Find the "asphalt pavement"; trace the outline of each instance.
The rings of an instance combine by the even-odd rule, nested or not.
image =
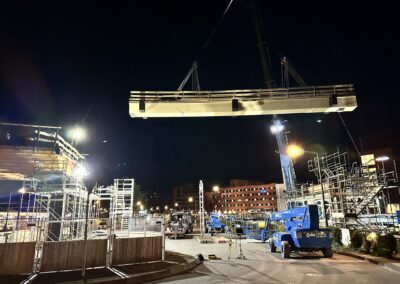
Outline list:
[[[349,283],[353,284],[360,283],[400,283],[400,272],[361,260],[342,255],[334,254],[333,258],[323,258],[321,253],[310,253],[292,254],[290,259],[281,259],[280,253],[270,253],[266,244],[257,241],[247,240],[241,240],[243,252],[246,259],[235,259],[239,254],[239,245],[238,241],[233,240],[230,252],[228,244],[201,244],[194,238],[191,239],[166,240],[166,250],[173,251],[194,256],[200,253],[206,258],[210,254],[215,254],[221,260],[208,260],[188,273],[149,283],[188,283],[192,284],[199,283],[325,283]]]

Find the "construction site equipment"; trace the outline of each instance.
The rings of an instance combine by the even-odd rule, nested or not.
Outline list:
[[[132,118],[175,117],[244,116],[253,115],[269,115],[284,114],[307,113],[325,113],[343,111],[353,111],[357,106],[356,98],[353,85],[350,84],[346,85],[318,86],[289,88],[238,90],[206,91],[130,91],[129,113]]]
[[[394,213],[391,209],[395,204],[391,201],[389,192],[399,192],[398,179],[397,171],[395,161],[392,161],[393,165],[390,167],[390,161],[386,162],[386,170],[384,162],[376,163],[376,157],[372,154],[362,155],[359,160],[350,162],[347,152],[341,152],[338,150],[331,154],[323,154],[308,161],[308,167],[309,171],[317,176],[321,175],[317,184],[306,184],[299,188],[296,194],[298,202],[310,204],[317,204],[322,209],[323,204],[322,197],[322,188],[324,189],[325,195],[325,204],[329,224],[344,228],[355,229],[362,229],[371,231],[384,231],[391,227],[395,227],[395,218]]]
[[[276,230],[276,225],[271,223],[271,217],[270,215],[266,215],[264,219],[265,220],[250,220],[244,221],[244,233],[246,234],[246,238],[249,239],[259,240],[263,242],[265,242],[272,237],[272,235]]]
[[[193,231],[193,222],[191,214],[189,212],[179,211],[178,212],[174,212],[170,214],[169,222],[165,232],[165,235],[170,237],[174,237],[176,239],[185,237],[185,234],[194,232]]]
[[[281,250],[282,258],[290,258],[290,251],[322,251],[324,257],[332,257],[333,255],[332,248],[333,234],[330,228],[319,228],[319,222],[318,209],[317,205],[308,205],[306,206],[293,208],[275,213],[272,213],[271,221],[283,221],[285,226],[285,232],[275,232],[269,242],[271,252],[276,252],[277,249]]]
[[[224,232],[225,230],[225,224],[222,223],[217,213],[213,212],[210,213],[210,218],[207,220],[205,220],[205,232],[208,233],[215,233]]]

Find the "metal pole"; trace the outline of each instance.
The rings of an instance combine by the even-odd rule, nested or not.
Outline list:
[[[146,228],[147,230],[146,225],[146,218],[142,219],[144,220],[144,237],[146,237]]]
[[[162,261],[166,260],[165,259],[165,216],[164,214],[162,221],[161,227],[162,239]]]
[[[86,210],[85,223],[84,240],[85,244],[84,249],[84,256],[83,260],[82,277],[85,277],[86,271],[86,267],[87,249],[87,239],[88,221],[89,203],[90,195],[90,191],[88,188],[87,193]]]
[[[4,228],[5,229],[7,229],[8,225],[8,221],[10,208],[11,200],[12,193],[10,191],[9,197],[8,208],[6,218],[6,222]]]
[[[320,154],[316,153],[317,160],[318,162],[319,180],[319,181],[321,185],[321,189],[323,208],[323,215],[325,222],[325,226],[328,227],[328,222],[326,213],[325,202],[324,187],[323,189],[322,177],[320,163],[319,159],[319,155]]]
[[[384,163],[382,160],[381,164],[382,162],[382,173],[384,185],[386,188],[386,181],[385,170]]]
[[[17,216],[16,228],[17,232],[16,231],[17,238],[16,236],[16,241],[18,241],[18,231],[20,215],[22,208],[23,203],[23,199],[24,193],[21,193],[21,195],[20,204]]]

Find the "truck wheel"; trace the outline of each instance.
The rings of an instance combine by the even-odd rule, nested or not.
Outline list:
[[[269,241],[270,251],[272,253],[276,253],[276,247],[272,239]]]
[[[333,251],[331,247],[329,247],[321,249],[322,252],[324,257],[326,258],[330,258],[333,257]]]
[[[290,246],[288,242],[284,241],[282,242],[281,243],[281,252],[282,258],[290,258]]]

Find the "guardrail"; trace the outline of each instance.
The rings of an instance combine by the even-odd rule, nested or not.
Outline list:
[[[193,100],[213,100],[213,101],[233,99],[248,100],[255,100],[279,98],[298,97],[334,96],[355,96],[354,86],[351,84],[346,84],[342,85],[315,86],[307,87],[282,88],[270,89],[258,89],[236,90],[198,91],[130,91],[130,102],[136,102],[143,100],[150,102],[163,102],[170,101]]]

